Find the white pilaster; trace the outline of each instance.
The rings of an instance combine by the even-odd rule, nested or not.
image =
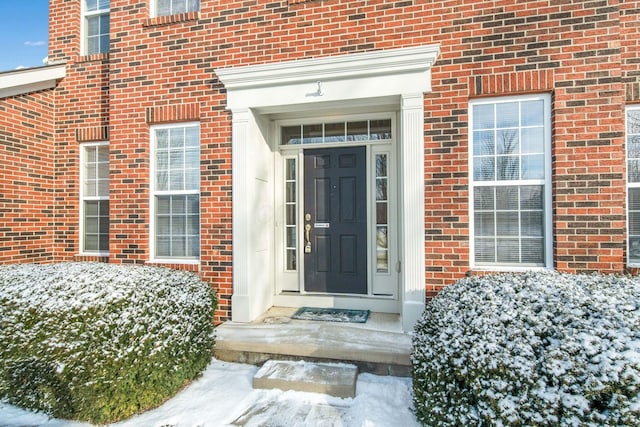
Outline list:
[[[232,307],[232,320],[240,322],[251,322],[251,308],[249,274],[250,220],[249,207],[249,153],[248,146],[250,110],[246,108],[232,110],[232,169],[233,191],[233,212],[232,216],[233,224],[233,284]]]
[[[424,93],[412,93],[401,95],[401,116],[402,138],[400,159],[401,163],[401,206],[402,242],[401,246],[402,268],[402,316],[403,328],[405,332],[411,331],[425,307],[425,257],[424,220],[425,216],[424,195]]]

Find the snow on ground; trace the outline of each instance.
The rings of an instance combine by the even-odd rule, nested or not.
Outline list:
[[[411,382],[409,378],[390,377],[362,374],[358,376],[356,397],[351,399],[341,399],[320,394],[274,390],[252,390],[252,379],[258,368],[254,366],[213,360],[201,378],[160,407],[116,424],[110,427],[182,427],[255,426],[312,427],[329,426],[333,427],[418,426],[411,409]],[[44,415],[22,410],[14,406],[0,403],[0,427],[90,427],[89,424],[52,419]]]

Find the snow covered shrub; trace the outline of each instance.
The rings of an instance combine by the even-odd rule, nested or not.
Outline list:
[[[211,288],[194,274],[161,268],[92,263],[70,263],[50,265],[20,265],[0,266],[0,398],[22,407],[43,411],[57,417],[104,423],[115,421],[158,405],[203,371],[211,358],[213,343],[212,319],[217,300]]]
[[[595,275],[572,275],[549,272],[469,277],[445,289],[429,303],[415,330],[412,358],[414,405],[417,417],[425,426],[640,426],[640,282],[633,278]]]

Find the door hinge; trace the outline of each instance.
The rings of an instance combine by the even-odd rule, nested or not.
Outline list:
[[[396,264],[395,268],[397,273],[400,273],[401,271],[401,261],[398,260],[396,263]]]

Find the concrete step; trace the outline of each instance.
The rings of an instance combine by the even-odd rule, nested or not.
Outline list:
[[[258,389],[271,389],[275,388],[285,391],[289,390],[307,392],[320,393],[342,398],[355,398],[357,374],[357,367],[349,364],[321,363],[313,363],[301,361],[279,361],[269,360],[258,370],[253,379],[253,388]]]
[[[332,363],[343,362],[356,365],[360,371],[379,375],[410,376],[411,336],[401,332],[399,322],[395,322],[390,314],[372,313],[367,324],[358,324],[296,320],[289,318],[295,309],[274,308],[267,315],[253,323],[226,322],[216,328],[216,342],[213,355],[219,360],[260,365],[268,360],[304,360],[313,362]]]

